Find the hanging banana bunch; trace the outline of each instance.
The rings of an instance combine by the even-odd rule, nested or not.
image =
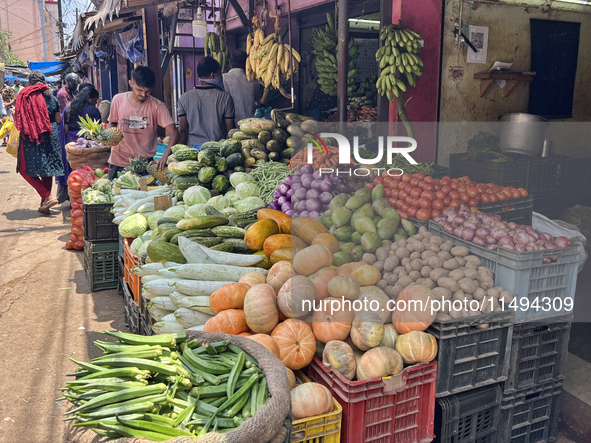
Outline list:
[[[210,55],[214,57],[220,64],[222,68],[223,74],[229,70],[230,54],[228,48],[225,43],[222,37],[218,33],[212,32],[208,32],[205,38],[205,55]]]
[[[333,97],[337,95],[338,65],[338,36],[335,21],[332,13],[325,14],[328,22],[323,29],[322,27],[315,28],[312,37],[312,52],[315,57],[315,63],[319,86],[322,92]],[[359,53],[359,48],[357,43],[351,38],[348,44],[348,52],[349,56],[348,65],[348,90],[349,94],[353,92],[355,88],[355,82],[359,72],[357,68],[357,61]]]

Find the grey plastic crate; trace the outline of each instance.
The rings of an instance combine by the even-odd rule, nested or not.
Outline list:
[[[125,323],[131,333],[136,334],[140,333],[140,312],[139,307],[137,307],[134,301],[133,295],[127,283],[124,283],[123,287],[124,297]]]

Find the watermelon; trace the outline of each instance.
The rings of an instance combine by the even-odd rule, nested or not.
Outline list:
[[[208,166],[201,168],[198,175],[199,181],[202,183],[211,183],[217,173],[216,169],[212,167]]]
[[[241,142],[238,140],[233,140],[231,139],[224,142],[221,148],[220,153],[223,157],[227,157],[232,154],[236,153],[240,151],[242,147]]]

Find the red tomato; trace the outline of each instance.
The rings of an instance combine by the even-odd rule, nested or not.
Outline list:
[[[400,211],[402,212],[398,212],[399,215],[401,219],[406,219],[404,220],[408,219],[408,217],[407,213]]]
[[[450,185],[451,189],[455,190],[459,190],[458,189],[460,185],[456,182],[452,182]]]
[[[451,183],[451,178],[448,176],[444,176],[440,181],[441,184],[445,186],[449,186]]]
[[[444,202],[440,199],[437,199],[432,202],[432,208],[438,210],[442,210],[445,206]]]
[[[454,200],[456,199],[450,201],[449,206],[456,209],[460,207],[461,203],[459,200]]]
[[[490,193],[492,194],[488,194],[490,204],[491,203],[493,203],[498,201],[497,197],[495,193]]]
[[[408,211],[411,206],[405,203],[404,203],[401,208],[402,212],[407,213],[408,213]]]
[[[432,209],[431,212],[431,217],[434,218],[440,215],[441,215],[441,211],[436,209]]]
[[[410,181],[409,183],[414,187],[416,187],[419,183],[420,181],[421,180],[415,177],[413,177]]]
[[[412,178],[413,177],[409,174],[406,173],[402,175],[402,181],[405,182],[409,182]]]
[[[411,205],[417,208],[420,206],[419,203],[420,199],[417,197],[413,197],[411,201]]]
[[[490,201],[490,196],[487,194],[482,194],[481,197],[481,202],[484,203],[489,203]]]
[[[445,207],[449,206],[450,202],[451,202],[451,198],[448,196],[447,196],[443,199]]]
[[[452,188],[448,185],[444,185],[441,189],[442,192],[446,195],[448,195],[452,190]]]
[[[460,198],[460,194],[456,191],[452,191],[447,195],[453,200],[459,200]]]
[[[396,198],[398,198],[400,191],[397,189],[392,189],[391,192],[391,197]]]
[[[400,190],[398,194],[398,198],[402,200],[403,200],[410,195],[404,190]]]
[[[380,183],[382,183],[382,182],[384,178],[385,177],[376,177],[373,181],[374,185],[376,185]]]
[[[391,196],[391,189],[389,187],[385,187],[387,188],[384,188],[384,196],[387,198]]]
[[[423,189],[430,191],[434,191],[435,189],[435,185],[431,183],[426,183]]]
[[[392,197],[388,199],[388,201],[390,205],[390,206],[394,208],[396,204],[397,200],[397,198]]]
[[[460,186],[459,186],[457,190],[460,194],[462,193],[466,193],[466,187],[462,185]]]
[[[419,197],[421,195],[422,191],[421,189],[417,187],[418,188],[413,188],[410,193],[411,196],[414,197]]]
[[[433,190],[435,191],[439,191],[442,187],[439,183],[433,183],[432,186],[433,186]]]
[[[460,200],[464,203],[468,203],[469,199],[470,201],[470,196],[465,192],[461,192],[460,195]]]
[[[504,193],[502,192],[497,192],[496,195],[498,201],[502,201],[506,200],[506,197]]]
[[[477,189],[473,187],[468,187],[467,190],[467,192],[470,197],[471,198],[475,198],[479,193]]]
[[[435,193],[436,200],[437,199],[443,200],[445,198],[446,194],[441,190],[440,190]]]
[[[423,191],[421,194],[421,198],[426,198],[430,200],[434,200],[434,197],[433,192],[429,191]]]
[[[400,181],[397,187],[400,190],[404,189],[407,185],[408,182],[402,181]]]
[[[407,196],[404,200],[406,204],[413,206],[412,205],[413,197],[409,196]]]
[[[415,217],[419,209],[415,207],[410,207],[408,210],[408,216],[411,217]]]
[[[506,187],[502,189],[503,194],[505,195],[506,199],[510,199],[512,196],[512,192],[513,188],[509,187]]]
[[[419,206],[422,208],[430,208],[431,206],[431,200],[426,198],[420,198],[418,202]]]
[[[512,193],[512,197],[513,199],[517,199],[521,198],[521,192],[518,190],[517,189],[513,189]]]
[[[431,217],[431,211],[428,209],[423,208],[418,211],[417,210],[416,218],[420,221],[428,221]]]
[[[486,187],[478,185],[476,188],[478,193],[480,194],[484,194],[486,191]]]
[[[404,204],[404,201],[402,200],[397,200],[395,205],[397,209],[401,209]]]
[[[528,195],[528,191],[523,188],[520,188],[518,189],[522,197],[527,197]]]
[[[434,180],[432,176],[425,176],[424,179],[425,182],[430,183],[434,182]]]
[[[413,177],[420,179],[420,180],[425,178],[425,174],[418,172],[420,173],[417,173],[413,174]]]
[[[369,189],[373,189],[376,185],[373,183],[369,183],[365,186]]]
[[[413,187],[408,184],[407,184],[404,189],[408,194],[410,194],[412,190],[413,189],[414,189]]]
[[[400,183],[402,182],[394,180],[387,186],[391,189],[398,189],[399,182]]]
[[[388,186],[393,180],[393,177],[389,176],[385,176],[382,182],[384,186]]]
[[[474,199],[470,199],[468,202],[468,206],[472,207],[476,207],[478,204],[479,203],[478,200]]]

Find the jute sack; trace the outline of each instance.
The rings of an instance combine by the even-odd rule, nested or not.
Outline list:
[[[263,407],[259,409],[255,417],[248,419],[240,426],[234,430],[226,433],[210,433],[198,439],[193,439],[185,437],[175,437],[166,443],[274,443],[291,442],[291,400],[285,366],[269,351],[265,347],[254,341],[244,337],[227,335],[218,333],[214,334],[192,331],[189,335],[189,340],[196,338],[204,341],[213,342],[224,340],[228,340],[254,358],[266,376],[270,397]],[[68,421],[66,427],[63,443],[148,443],[152,441],[139,438],[130,438],[110,439],[98,436],[92,430],[71,427],[74,421]]]
[[[88,148],[77,149],[74,147],[74,143],[68,143],[65,147],[68,162],[74,171],[86,165],[94,169],[108,167],[108,161],[111,151],[111,147],[107,146]]]

